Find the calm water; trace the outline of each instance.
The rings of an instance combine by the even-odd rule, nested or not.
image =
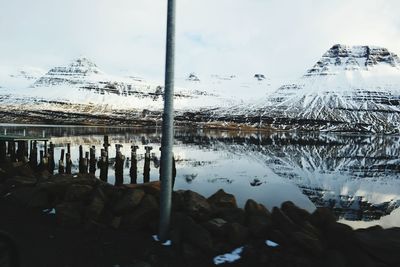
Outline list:
[[[291,200],[298,205],[311,211],[317,206],[326,206],[332,208],[343,221],[357,227],[377,223],[385,226],[400,225],[400,148],[400,136],[386,136],[316,133],[250,133],[223,131],[184,130],[180,129],[175,132],[175,152],[177,173],[175,189],[190,189],[207,196],[222,188],[227,192],[235,194],[239,204],[243,205],[248,198],[252,198],[270,208],[279,205],[284,201]],[[153,146],[154,160],[151,164],[150,180],[158,180],[159,174],[157,159],[160,155],[159,149],[161,137],[159,130],[151,130],[143,131],[124,128],[45,126],[0,125],[1,134],[22,134],[48,137],[56,146],[55,153],[57,162],[62,148],[66,148],[67,143],[71,144],[73,163],[76,171],[78,164],[78,146],[83,145],[85,151],[89,151],[90,146],[95,145],[98,158],[105,134],[109,135],[111,145],[110,158],[115,157],[115,144],[122,144],[122,153],[129,158],[131,144],[139,145],[138,156],[138,182],[143,182],[144,145]],[[125,162],[124,183],[130,183],[129,171],[130,162]],[[113,184],[115,180],[114,172],[111,166],[108,182]]]

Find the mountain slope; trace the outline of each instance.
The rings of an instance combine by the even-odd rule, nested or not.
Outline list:
[[[212,111],[210,115],[217,119],[228,120],[234,113],[236,120],[241,117],[243,122],[263,127],[269,126],[275,128],[288,129],[327,130],[364,131],[391,133],[400,131],[400,58],[384,48],[368,46],[355,46],[333,45],[322,57],[304,76],[294,83],[281,86],[266,99],[251,105],[239,105],[226,111]]]

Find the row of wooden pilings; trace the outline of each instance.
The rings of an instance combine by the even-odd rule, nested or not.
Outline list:
[[[38,141],[34,140],[30,140],[30,144],[26,141],[0,141],[0,164],[8,161],[15,162],[27,162],[34,169],[38,171],[48,170],[53,175],[56,169],[54,150],[54,144],[50,142],[44,141],[44,149],[39,151],[39,163],[38,160]],[[99,178],[104,181],[108,181],[108,175],[110,163],[109,156],[109,149],[110,145],[108,136],[104,136],[104,142],[98,160],[96,157],[96,146],[90,147],[89,151],[84,152],[82,144],[79,147],[79,164],[78,171],[82,174],[95,174],[97,167],[100,171]],[[114,167],[115,169],[115,184],[119,185],[123,184],[125,156],[121,152],[122,144],[115,144],[116,152]],[[66,149],[61,149],[60,158],[58,162],[58,174],[72,174],[71,148],[69,143]],[[152,159],[158,168],[160,163],[155,155],[151,155],[152,146],[145,146],[145,151],[143,175],[143,182],[150,182],[150,163]],[[140,148],[136,145],[131,146],[130,168],[129,175],[132,183],[137,183],[138,168],[137,167],[138,159],[137,150]]]

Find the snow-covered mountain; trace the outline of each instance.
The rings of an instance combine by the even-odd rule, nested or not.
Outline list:
[[[294,83],[283,85],[265,99],[247,106],[239,105],[226,112],[219,110],[214,113],[214,118],[226,120],[235,113],[237,120],[265,127],[270,126],[274,128],[287,129],[328,130],[350,130],[392,133],[400,131],[400,60],[398,56],[381,47],[365,46],[356,46],[334,45],[322,57],[304,76]]]
[[[87,116],[92,116],[91,121],[86,123],[96,123],[96,117],[106,115],[111,118],[107,121],[112,122],[112,117],[127,118],[127,120],[148,120],[154,121],[159,119],[163,105],[163,83],[147,81],[141,78],[130,76],[118,76],[110,75],[101,70],[95,63],[84,57],[75,60],[66,66],[51,68],[47,73],[22,70],[18,72],[14,71],[10,74],[0,68],[0,101],[9,116],[15,115],[17,121],[24,116],[24,122],[29,122],[25,116],[27,111],[36,122],[42,121],[62,123],[66,120],[70,123],[83,123]],[[177,77],[175,84],[175,96],[174,107],[177,112],[197,112],[205,109],[227,107],[240,103],[244,99],[251,99],[250,89],[270,88],[269,80],[262,74],[250,75],[244,78],[233,75],[199,75],[191,73],[184,77]],[[83,120],[68,119],[73,113]],[[57,121],[47,121],[48,117]],[[238,93],[243,93],[240,97]]]

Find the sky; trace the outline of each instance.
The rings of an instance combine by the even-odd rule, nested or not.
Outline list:
[[[352,45],[373,45],[382,46],[400,55],[400,1],[396,0],[216,0],[177,0],[176,75],[183,78],[193,71],[200,76],[212,74],[252,76],[256,73],[261,73],[278,84],[286,83],[299,77],[320,58],[323,53],[336,43]],[[76,57],[85,56],[91,59],[105,72],[113,74],[133,74],[149,79],[162,81],[164,69],[166,14],[167,0],[153,0],[0,0],[0,64],[7,65],[36,66],[44,69],[67,64]]]

